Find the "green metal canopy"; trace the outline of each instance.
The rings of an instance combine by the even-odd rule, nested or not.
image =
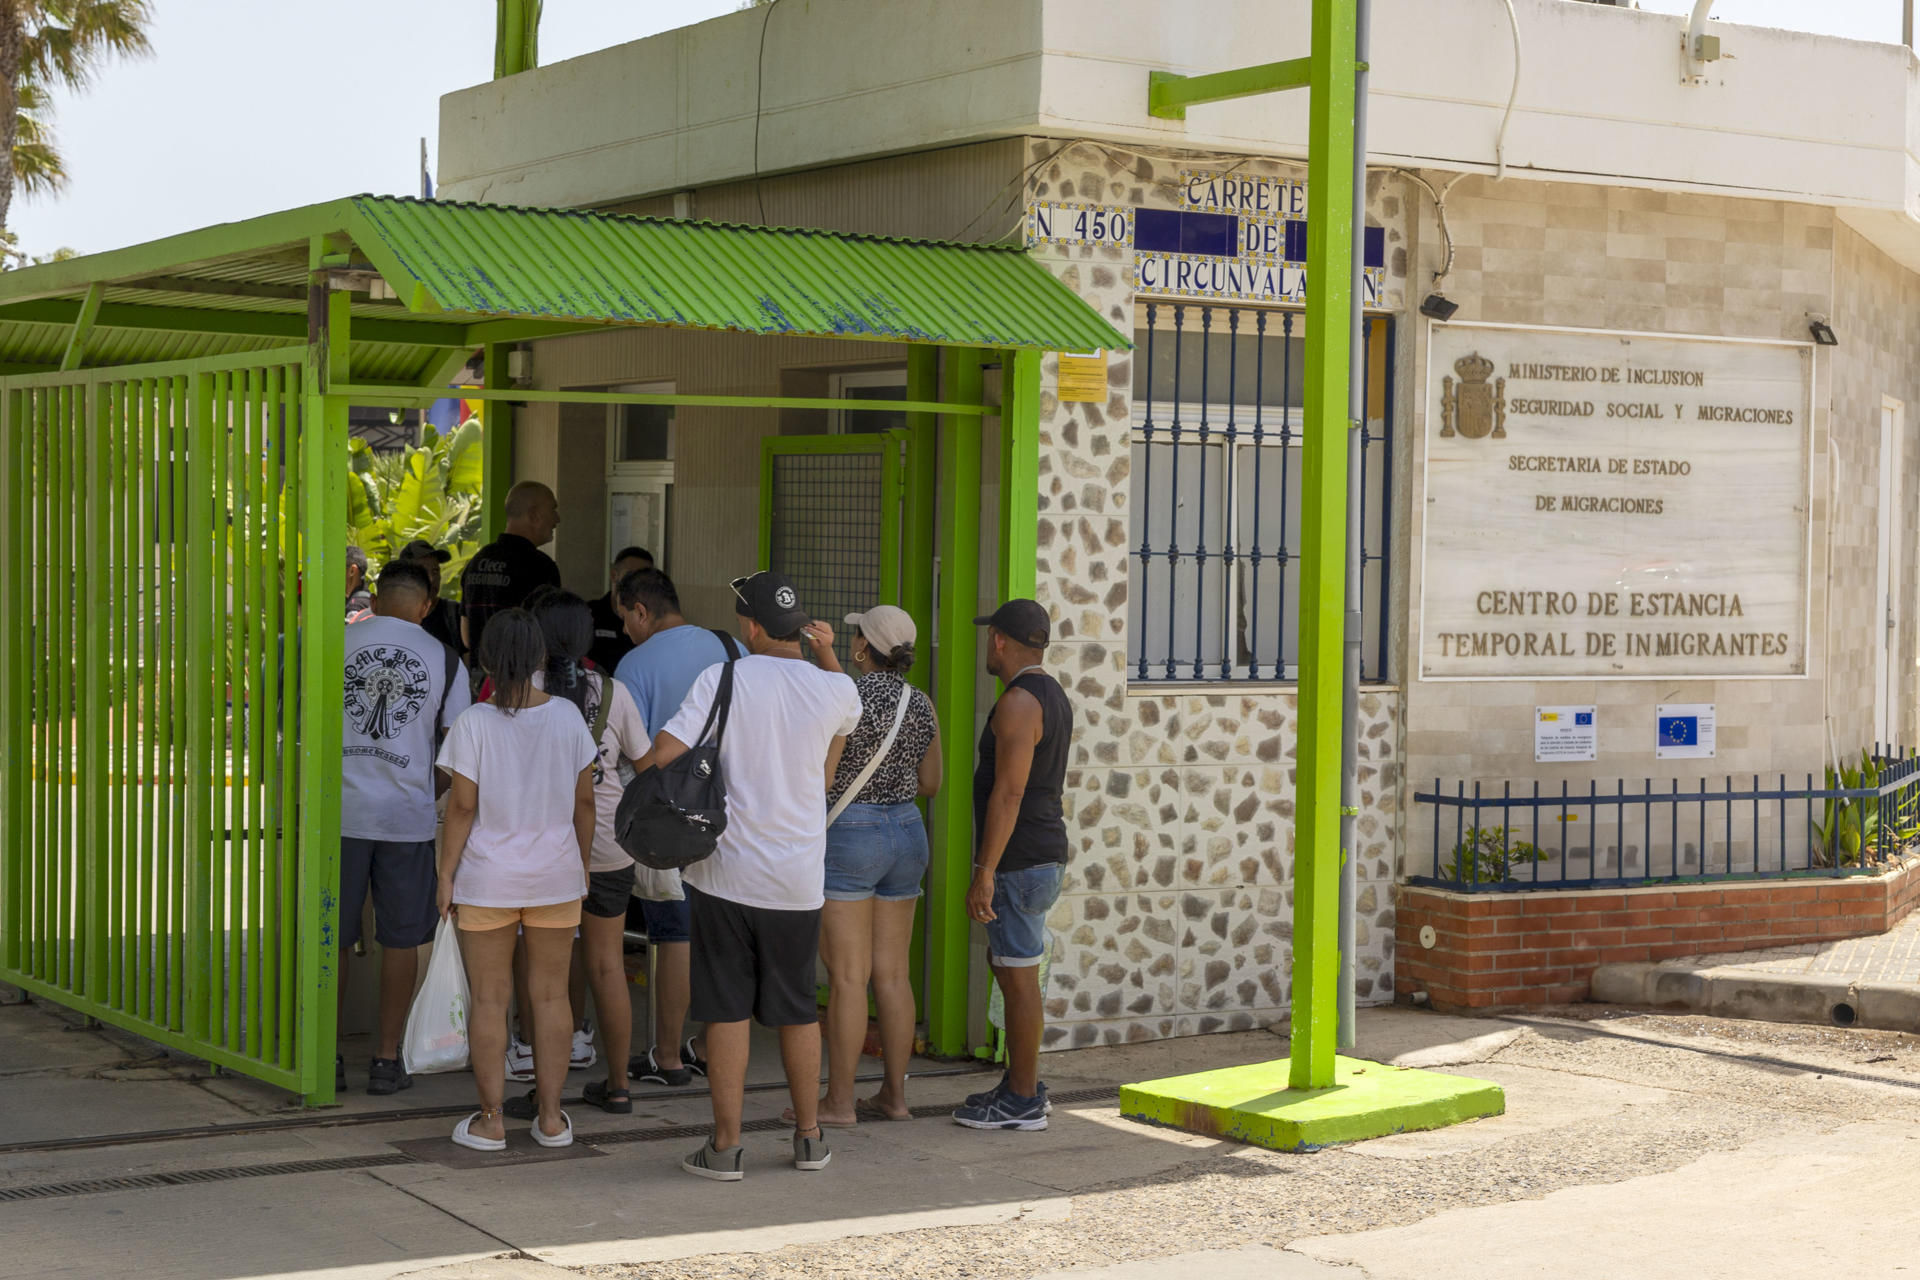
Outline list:
[[[1127,348],[1129,339],[1019,249],[550,210],[365,195],[214,227],[125,249],[0,274],[0,375],[265,350],[306,339],[309,272],[325,268],[351,297],[354,381],[443,385],[450,364],[480,345],[620,326],[654,326],[976,347],[1083,350]]]

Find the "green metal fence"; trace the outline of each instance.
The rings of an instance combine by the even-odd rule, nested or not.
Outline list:
[[[7,748],[0,804],[0,979],[173,1047],[320,1100],[330,1095],[333,879],[337,849],[300,833],[314,779],[301,767],[301,710],[317,655],[340,648],[339,582],[301,581],[303,531],[326,528],[328,485],[302,482],[328,441],[305,345],[249,356],[0,379],[0,672],[0,718]]]

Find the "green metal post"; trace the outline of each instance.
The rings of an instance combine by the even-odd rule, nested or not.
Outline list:
[[[25,479],[20,448],[28,433],[20,413],[20,393],[0,391],[0,579],[0,607],[5,619],[0,625],[0,734],[4,734],[5,758],[0,763],[0,967],[17,969],[26,967],[18,948],[23,935],[22,921],[26,883],[24,853],[30,837],[20,804],[23,756],[27,749],[27,721],[21,698],[21,661],[15,619],[25,616],[21,601],[27,580],[16,554],[24,542],[16,522],[24,505],[15,489]]]
[[[1196,76],[1157,71],[1150,73],[1148,115],[1157,118],[1184,120],[1188,106],[1222,101],[1308,86],[1312,72],[1311,58],[1300,58]]]
[[[999,599],[1033,598],[1037,591],[1037,546],[1039,478],[1039,409],[1041,352],[1033,348],[1007,352],[1003,361],[1000,552]]]
[[[489,401],[483,409],[482,542],[492,542],[504,529],[506,495],[513,482],[514,410],[510,404]],[[508,386],[506,363],[509,347],[504,344],[488,344],[483,348],[484,390],[502,390]]]
[[[937,1054],[958,1055],[966,1052],[970,925],[965,910],[974,850],[971,778],[974,749],[977,636],[972,621],[979,603],[980,543],[981,419],[970,416],[948,416],[941,424],[939,469],[945,498],[940,523],[940,570],[935,665],[935,697],[946,776],[933,806],[934,856],[928,879],[929,971],[927,985],[927,1017],[931,1047]],[[951,352],[949,398],[964,402],[981,402],[983,352],[971,348]]]
[[[299,962],[301,1005],[297,1036],[301,1091],[310,1105],[325,1105],[334,1099],[332,1061],[337,1040],[336,1005],[342,720],[319,710],[338,704],[344,659],[344,534],[347,516],[346,491],[347,402],[327,393],[332,385],[349,381],[349,293],[328,290],[325,273],[315,270],[309,290],[310,343],[306,360],[302,450],[306,492],[302,520],[301,667],[300,706],[306,710],[301,722],[299,844],[301,936]],[[314,267],[328,246],[316,240]]]
[[[1343,658],[1350,321],[1354,191],[1350,178],[1355,116],[1355,0],[1314,0],[1310,49],[1308,262],[1302,464],[1301,599],[1310,605],[1300,612],[1290,1084],[1298,1090],[1334,1086],[1337,1016],[1341,761],[1343,726]]]
[[[933,637],[936,515],[936,476],[937,420],[934,414],[915,412],[906,415],[910,439],[905,528],[902,551],[905,573],[905,598],[902,606],[914,620],[918,634]],[[939,398],[939,347],[916,345],[908,348],[906,399],[910,401],[932,401]],[[911,670],[909,681],[924,691],[931,691],[931,663],[920,662]]]

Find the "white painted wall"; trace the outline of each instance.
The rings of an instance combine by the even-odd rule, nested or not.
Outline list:
[[[601,204],[752,176],[758,103],[758,170],[773,173],[999,136],[1055,135],[1282,156],[1304,155],[1305,95],[1277,94],[1193,109],[1186,123],[1146,117],[1146,75],[1156,68],[1196,73],[1305,54],[1310,0],[969,0],[784,0],[772,10],[750,10],[449,95],[442,101],[442,193],[453,198],[550,205]],[[1785,199],[1848,209],[1848,222],[1898,260],[1920,268],[1920,77],[1906,48],[1714,22],[1725,53],[1703,85],[1682,84],[1682,18],[1559,0],[1518,0],[1525,69],[1505,151],[1511,176]],[[1489,171],[1515,65],[1503,0],[1375,0],[1370,151],[1375,163]]]

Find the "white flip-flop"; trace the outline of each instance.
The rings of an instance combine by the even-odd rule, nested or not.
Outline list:
[[[472,1123],[481,1117],[481,1112],[476,1111],[458,1123],[452,1135],[452,1141],[456,1144],[474,1150],[486,1152],[495,1152],[505,1150],[507,1145],[505,1138],[490,1138],[474,1134],[471,1130]],[[569,1127],[568,1141],[571,1141],[571,1131]]]
[[[542,1131],[538,1117],[534,1120],[531,1131],[534,1141],[540,1145],[550,1148],[563,1148],[572,1145],[574,1141],[574,1131],[570,1116],[564,1109],[560,1114],[565,1124],[565,1130],[558,1136],[549,1136]]]

